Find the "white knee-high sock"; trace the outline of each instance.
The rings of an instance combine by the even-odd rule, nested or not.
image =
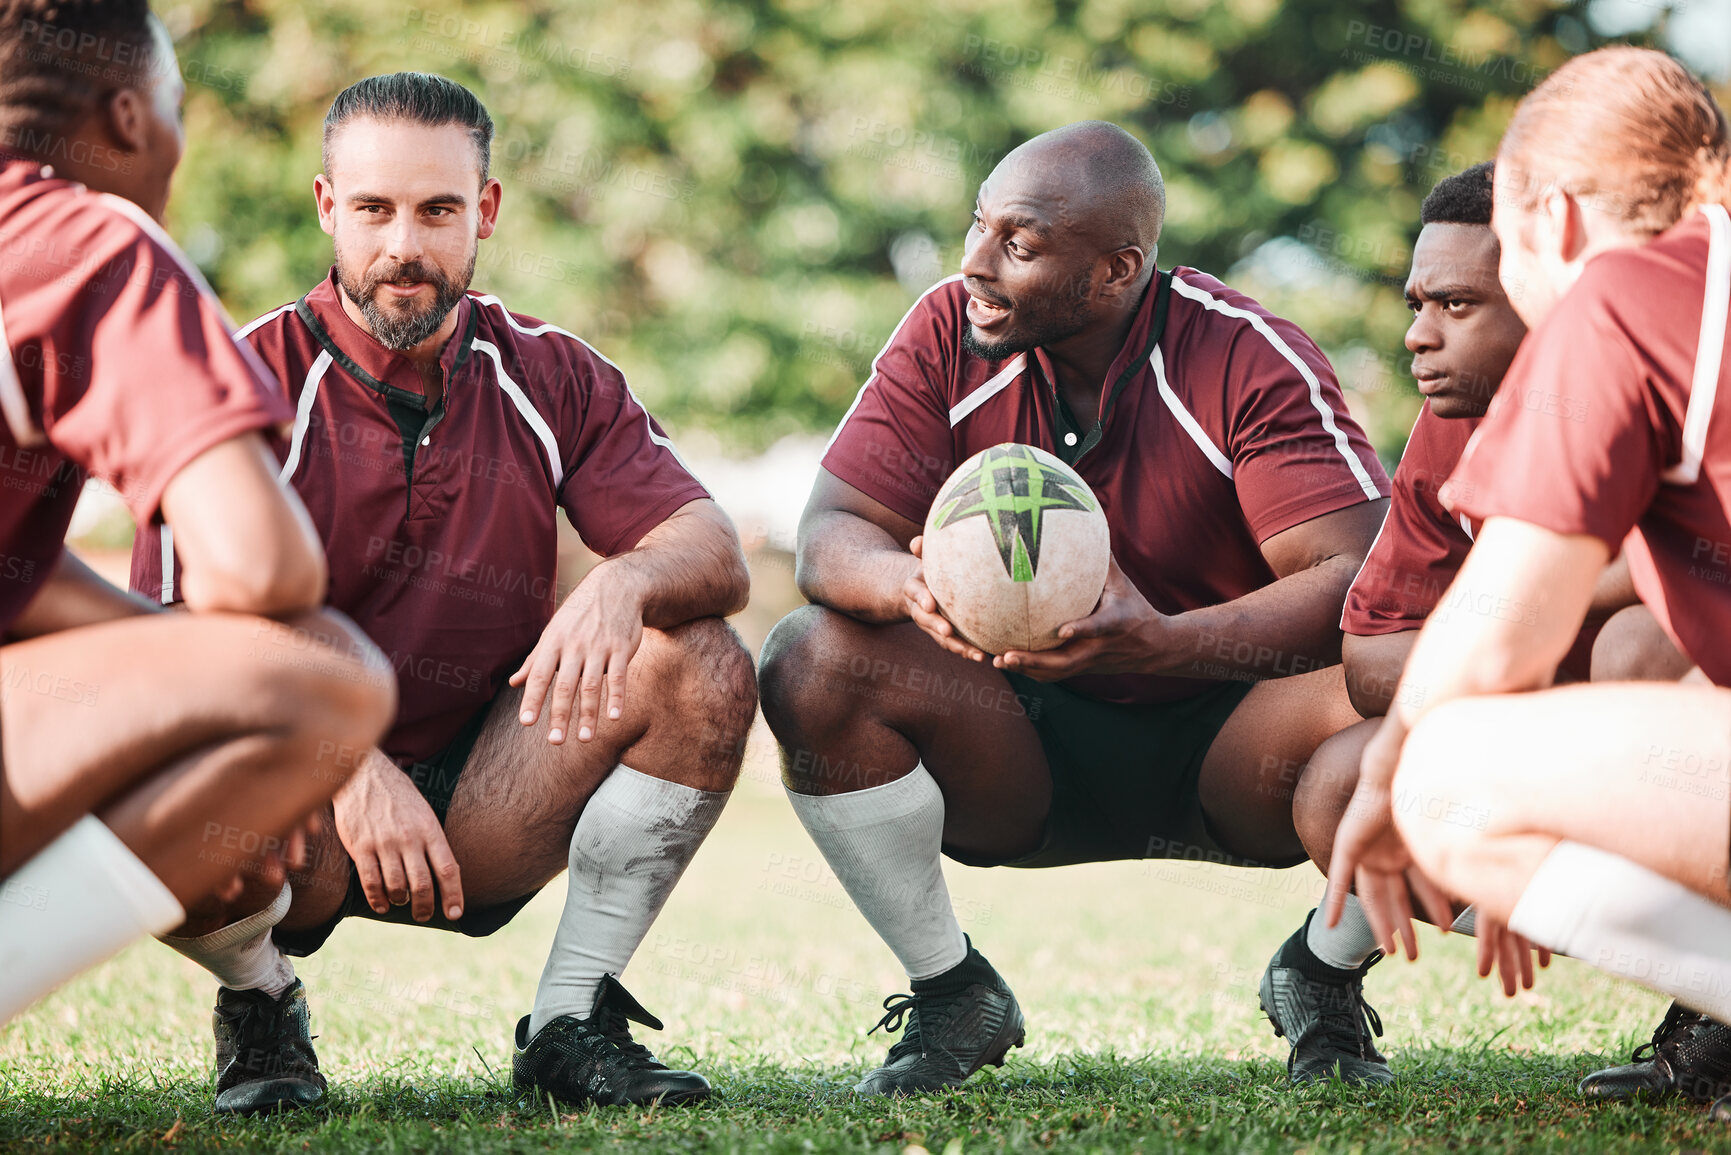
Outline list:
[[[909,775],[888,784],[844,794],[819,796],[788,792],[795,812],[862,915],[896,955],[911,980],[927,979],[950,969],[967,958],[967,942],[955,916],[940,863],[945,804],[939,787],[921,763]]]
[[[148,867],[97,818],[86,815],[5,879],[0,879],[0,1024],[5,1022],[64,981],[110,957],[135,939],[167,931],[185,919],[181,904]]]
[[[589,1017],[602,976],[623,971],[695,853],[719,817],[730,793],[703,791],[643,774],[620,764],[604,780],[580,814],[571,842],[566,902],[530,1016],[529,1038],[550,1020],[565,1014]]]
[[[1513,910],[1508,926],[1531,941],[1673,996],[1682,1004],[1723,1021],[1731,1020],[1731,912],[1672,880],[1627,859],[1586,845],[1562,840],[1544,860]]]
[[[266,908],[202,936],[161,936],[160,941],[206,969],[225,987],[235,990],[259,990],[275,999],[294,983],[295,975],[291,962],[273,942],[270,930],[284,918],[291,904],[293,891],[285,881],[277,898]]]
[[[1339,923],[1333,928],[1328,927],[1319,907],[1310,919],[1306,935],[1306,942],[1313,955],[1330,966],[1345,970],[1357,970],[1378,948],[1375,937],[1356,895],[1348,894]]]

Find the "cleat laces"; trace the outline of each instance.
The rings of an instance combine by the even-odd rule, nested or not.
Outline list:
[[[222,1008],[221,1013],[233,1032],[235,1052],[228,1069],[235,1073],[297,1076],[304,1072],[317,1072],[316,1058],[310,1043],[319,1036],[303,1036],[295,1019],[295,1001],[289,998],[272,999],[262,994]]]
[[[1361,1059],[1370,1059],[1376,1054],[1371,1035],[1380,1038],[1383,1034],[1383,1026],[1379,1015],[1363,996],[1362,982],[1356,980],[1336,993],[1331,991],[1319,1009],[1316,1023],[1304,1041],[1317,1040],[1332,1050],[1352,1055]],[[1289,1059],[1289,1071],[1297,1055],[1296,1045]]]
[[[920,997],[905,992],[892,995],[884,999],[882,1004],[886,1012],[876,1025],[868,1031],[868,1036],[882,1028],[889,1034],[901,1030],[903,1036],[893,1043],[886,1057],[887,1066],[906,1054],[925,1054],[920,1032]]]
[[[1673,1002],[1648,1043],[1638,1045],[1632,1053],[1632,1061],[1636,1063],[1650,1062],[1675,1050],[1680,1043],[1682,1035],[1705,1020],[1707,1016],[1687,1009],[1680,1004]]]
[[[618,1064],[632,1070],[660,1069],[662,1065],[647,1047],[637,1042],[631,1035],[628,1017],[622,1009],[610,1006],[599,1009],[595,1025],[596,1033],[615,1050]]]

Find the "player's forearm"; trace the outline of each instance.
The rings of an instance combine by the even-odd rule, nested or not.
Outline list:
[[[19,640],[157,611],[159,607],[108,582],[70,552],[63,552],[40,592],[32,600],[7,632],[9,638]]]
[[[888,623],[909,620],[902,589],[921,563],[888,532],[859,516],[841,511],[809,513],[802,523],[795,575],[798,587],[807,600],[870,623]]]
[[[1417,628],[1380,635],[1344,635],[1342,643],[1342,659],[1349,698],[1359,714],[1366,718],[1379,717],[1386,714],[1397,690],[1405,664],[1418,635]]]
[[[1257,680],[1295,675],[1338,663],[1341,655],[1340,615],[1344,599],[1361,559],[1342,555],[1289,575],[1230,602],[1167,617],[1160,647],[1146,672],[1226,680]]]
[[[602,562],[585,580],[615,582],[627,588],[640,606],[643,625],[666,630],[702,617],[724,617],[743,609],[749,596],[750,578],[740,542],[730,518],[710,501],[699,501],[681,508],[645,535],[635,548]]]
[[[258,434],[247,434],[216,445],[186,464],[167,484],[160,503],[164,521],[171,527],[182,571],[178,586],[187,609],[197,612],[227,612],[283,617],[323,605],[329,572],[320,537],[298,496],[278,483],[275,460]],[[174,563],[165,555],[164,567]]]

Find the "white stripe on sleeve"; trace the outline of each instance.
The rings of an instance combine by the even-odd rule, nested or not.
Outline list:
[[[1698,480],[1704,455],[1707,432],[1715,402],[1731,305],[1731,216],[1721,204],[1700,206],[1709,221],[1710,233],[1702,315],[1689,399],[1683,427],[1681,460],[1662,474],[1663,482],[1690,486]]]

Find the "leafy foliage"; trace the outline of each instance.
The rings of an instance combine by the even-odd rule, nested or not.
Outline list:
[[[1076,120],[1103,117],[1131,127],[1152,147],[1168,178],[1170,208],[1160,259],[1227,274],[1314,334],[1403,434],[1413,394],[1396,354],[1406,321],[1400,290],[1422,196],[1435,179],[1488,156],[1515,100],[1550,69],[1596,42],[1575,10],[1539,0],[1288,0],[886,0],[868,5],[806,0],[641,0],[628,4],[427,0],[431,7],[360,7],[331,0],[194,0],[165,11],[189,82],[188,148],[171,223],[240,317],[292,299],[316,281],[330,257],[310,204],[322,116],[335,92],[359,76],[404,68],[443,72],[476,88],[499,124],[494,169],[506,185],[504,223],[484,249],[475,280],[519,308],[579,330],[626,367],[644,400],[684,433],[703,428],[741,449],[835,422],[912,295],[955,268],[976,185],[1007,150],[1033,134]]]

